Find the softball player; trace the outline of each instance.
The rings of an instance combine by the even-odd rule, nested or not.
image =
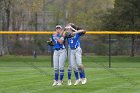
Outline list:
[[[52,40],[54,43],[54,48],[53,46],[54,51],[53,58],[54,74],[54,82],[52,86],[58,85],[62,85],[64,74],[64,63],[66,59],[66,55],[67,55],[64,43],[65,43],[65,41],[64,37],[60,37],[62,36],[60,35],[62,31],[62,27],[59,25],[57,25],[56,28],[56,34],[55,32],[52,36]],[[59,77],[60,74],[60,80],[58,79]]]
[[[68,38],[68,44],[70,48],[70,55],[69,53],[70,59],[70,63],[69,67],[71,64],[71,66],[74,71],[74,75],[75,73],[76,80],[74,84],[75,85],[77,85],[81,80],[82,84],[84,84],[88,81],[87,80],[85,76],[84,67],[82,63],[82,50],[80,46],[80,36],[86,31],[82,29],[80,29],[82,30],[78,29],[77,30],[71,26],[75,26],[74,25],[70,25],[72,24],[69,25],[66,27],[67,31],[68,31],[72,32],[73,36],[74,37]],[[70,79],[69,77],[68,78],[68,84],[69,86]],[[80,76],[80,80],[79,78],[78,73],[79,71]],[[69,76],[69,75],[70,74],[68,70],[68,75]],[[75,32],[72,31],[75,30]]]

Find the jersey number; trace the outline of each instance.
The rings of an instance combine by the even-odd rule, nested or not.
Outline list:
[[[71,43],[73,43],[73,40],[71,40]]]

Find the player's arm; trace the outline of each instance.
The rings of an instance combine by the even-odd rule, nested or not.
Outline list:
[[[63,44],[64,40],[64,37],[59,38],[57,37],[57,33],[55,32],[54,31],[53,35],[56,40],[61,44]]]
[[[71,26],[71,28],[73,32],[72,35],[73,33],[73,35],[78,33],[83,34],[87,33],[85,32],[87,31],[79,27],[73,26]]]
[[[82,29],[78,30],[77,31],[72,33],[73,34],[82,33],[86,33],[86,30]]]
[[[57,36],[56,39],[60,44],[63,44],[64,40],[64,37],[58,38]]]
[[[60,34],[60,36],[64,36],[64,30],[62,30]]]

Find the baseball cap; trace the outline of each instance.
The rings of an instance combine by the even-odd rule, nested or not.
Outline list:
[[[57,25],[56,28],[57,29],[58,28],[62,29],[62,26],[61,25]]]

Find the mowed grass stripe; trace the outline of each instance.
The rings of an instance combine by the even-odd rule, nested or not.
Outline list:
[[[4,90],[8,91],[5,93],[25,93],[23,92],[28,93],[32,93],[30,92],[44,87],[45,85],[45,88],[49,86],[47,85],[51,85],[47,83],[49,82],[46,82],[47,80],[44,80],[44,78],[39,77],[37,78],[31,79],[25,82],[23,81],[19,83],[18,81],[17,86],[15,85],[16,86],[12,86],[8,88],[4,89]],[[11,90],[16,90],[12,92],[11,91]],[[52,81],[50,80],[48,79],[49,80],[47,81]]]
[[[53,74],[51,70],[50,72],[51,69],[42,70],[45,72],[43,73],[41,73],[35,69],[32,70],[32,67],[29,71],[29,68],[27,72],[26,68],[24,73],[24,68],[22,71],[20,70],[21,71],[20,74],[18,70],[18,74],[15,70],[15,72],[8,72],[10,73],[6,72],[6,74],[1,74],[1,77],[0,82],[4,81],[3,82],[6,80],[7,81],[19,80],[25,78],[30,78],[31,76],[35,76],[33,77],[37,76],[41,76],[46,78],[48,78],[46,77],[51,75],[52,77]],[[4,72],[3,71],[3,73],[4,73]],[[10,77],[10,78],[9,79],[9,77]]]
[[[6,71],[0,71],[0,75],[15,75],[20,74],[18,75],[22,74],[26,75],[30,74],[28,75],[33,74],[44,74],[42,73],[46,74],[50,74],[48,71],[41,68],[36,69],[32,68],[29,70],[27,70],[23,71],[25,70],[21,70],[15,71],[16,70]],[[53,71],[53,70],[52,69],[52,71]]]
[[[107,73],[104,73],[104,74],[100,74],[100,77],[102,77],[101,79],[104,79],[104,78],[111,78],[115,76],[115,74],[114,75],[111,75],[112,73],[109,73],[109,77]],[[21,76],[24,76],[24,74],[26,75],[27,73],[26,74],[24,73],[23,74],[19,74],[19,73],[14,74],[12,76],[17,76],[19,78],[19,76],[21,75]],[[96,77],[97,77],[97,80],[100,79],[100,78],[97,77],[97,76],[99,76],[99,74],[95,74],[96,75],[96,77],[93,78],[96,80]],[[31,75],[35,75],[35,73],[34,72],[30,72],[30,73],[34,73],[34,74]],[[36,74],[42,75],[41,73],[36,73]],[[122,74],[122,76],[126,76],[126,74]],[[128,74],[128,75],[133,75],[133,74]],[[137,74],[135,73],[134,75]],[[51,75],[53,75],[52,73]],[[121,75],[121,72],[120,75]],[[18,75],[15,75],[18,74]],[[48,74],[48,75],[50,75]],[[94,74],[93,75],[94,76]],[[110,77],[110,76],[112,76]],[[104,71],[103,71],[104,72]],[[66,74],[66,73],[65,73]],[[139,73],[138,73],[139,74]],[[107,75],[107,76],[106,75]],[[26,76],[25,77],[26,77]],[[16,78],[16,77],[15,78]]]
[[[95,76],[94,81],[102,81],[103,79],[103,81],[107,79],[114,78],[120,78],[120,80],[124,80],[124,82],[128,81],[129,80],[134,80],[132,77],[131,79],[130,76],[133,77],[131,76],[135,76],[139,75],[140,77],[140,73],[135,73],[137,74],[129,74],[131,75],[128,74],[124,76],[123,74],[122,78],[123,77],[122,79],[120,76],[116,76],[112,75],[103,77],[96,77]],[[129,76],[129,77],[128,77],[128,76]]]
[[[1,88],[8,87],[17,86],[15,85],[20,85],[21,84],[22,85],[26,83],[26,84],[30,83],[37,82],[43,79],[44,81],[44,79],[39,77],[42,77],[40,75],[36,75],[36,76],[25,77],[18,79],[20,78],[16,78],[15,80],[0,82],[4,85],[0,85]]]
[[[114,91],[111,92],[110,90],[113,89],[121,89],[119,88],[126,89],[130,89],[131,91],[132,88],[130,84],[128,83],[119,82],[117,83],[113,84],[115,83],[111,84],[109,84],[113,86],[109,86],[105,85],[105,87],[101,87],[100,89],[94,91],[94,93],[105,93],[109,92],[110,93],[114,93]],[[125,91],[124,90],[120,90],[123,91],[120,93],[125,93]],[[129,91],[130,92],[127,91],[128,93],[132,93],[132,90],[131,92]]]
[[[50,67],[51,65],[51,57],[49,56],[39,56],[35,59],[31,56],[4,56],[0,57],[0,67],[30,67],[32,66],[27,63],[32,63],[38,66],[43,67],[41,66],[46,67]],[[112,66],[112,67],[116,67],[120,68],[123,67],[127,68],[127,67],[131,68],[131,67],[133,68],[138,67],[136,68],[140,68],[140,57],[138,56],[134,57],[124,56],[112,56],[111,60]],[[107,66],[108,66],[108,56],[83,56],[83,63],[84,63],[86,67],[103,67],[99,64],[102,63]],[[67,61],[65,66],[67,66],[68,62]]]
[[[35,82],[37,81],[34,82],[25,84],[21,84],[16,86],[14,86],[4,89],[5,91],[6,89],[6,93],[24,93],[26,90],[27,92],[26,93],[32,93],[30,92],[38,89],[43,88],[44,85],[46,89],[46,86],[49,86],[45,83],[47,82],[41,81],[43,82]],[[11,90],[15,90],[12,92],[11,91]],[[9,92],[9,91],[10,91],[11,92]]]

